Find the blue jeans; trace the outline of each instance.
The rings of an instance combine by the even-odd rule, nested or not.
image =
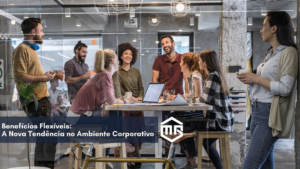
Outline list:
[[[243,165],[243,169],[273,169],[275,168],[274,161],[274,146],[275,142],[280,138],[276,137],[272,137],[272,129],[268,126],[270,107],[271,107],[271,103],[263,103],[255,101],[253,101],[252,104],[252,118],[250,126],[251,134],[251,140],[248,152]]]

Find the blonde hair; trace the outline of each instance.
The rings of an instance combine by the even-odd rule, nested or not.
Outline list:
[[[94,71],[97,73],[105,71],[109,66],[111,59],[112,59],[117,56],[116,55],[114,51],[110,49],[107,49],[103,50],[99,49],[96,53],[95,56]]]

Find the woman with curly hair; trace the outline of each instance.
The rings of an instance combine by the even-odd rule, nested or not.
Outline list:
[[[116,97],[121,97],[125,95],[125,92],[132,92],[132,96],[137,100],[142,100],[144,94],[144,90],[141,75],[138,69],[132,67],[135,63],[137,61],[138,51],[137,49],[133,47],[130,43],[126,42],[119,45],[118,48],[118,56],[119,62],[120,68],[119,66],[119,71],[114,73],[113,77],[114,85],[116,93]],[[137,140],[131,141],[131,143],[134,146],[133,153],[128,153],[127,157],[131,157],[135,153],[137,157],[141,157],[139,151],[141,148],[141,143]],[[144,117],[144,111],[123,111],[122,114],[123,117]],[[145,125],[144,120],[135,121],[135,132],[139,132],[143,131],[142,129]],[[128,168],[140,168],[142,163],[135,163],[135,166],[128,162]],[[130,122],[126,119],[123,124],[124,128],[124,131],[129,130],[127,122]],[[130,152],[130,146],[128,152]],[[127,147],[129,146],[127,143]],[[115,151],[115,155],[117,154]],[[129,125],[132,126],[132,124]]]

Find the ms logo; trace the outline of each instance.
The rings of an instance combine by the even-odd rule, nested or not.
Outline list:
[[[183,136],[183,123],[176,119],[172,117],[170,117],[170,118],[161,123],[161,137],[171,142],[173,142],[177,140]],[[171,121],[173,121],[177,123],[179,125],[166,125],[166,124]],[[172,139],[171,139],[165,135],[177,135],[178,133],[179,135],[175,137]]]

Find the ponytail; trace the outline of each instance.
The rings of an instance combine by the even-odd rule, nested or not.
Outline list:
[[[106,69],[110,67],[109,66],[111,59],[112,59],[117,56],[116,55],[114,51],[109,49],[101,50],[101,49],[96,52],[95,57],[94,69],[96,73],[102,72],[106,70]]]

